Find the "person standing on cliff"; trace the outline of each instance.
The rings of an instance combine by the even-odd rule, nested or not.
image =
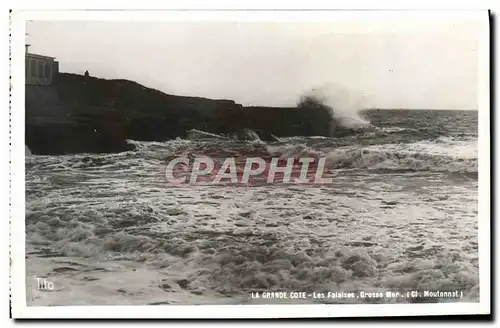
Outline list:
[[[86,70],[84,74],[84,78],[83,80],[84,86],[84,90],[85,98],[87,103],[90,103],[91,101],[92,94],[89,87],[89,83],[88,83],[90,79],[88,70]]]
[[[86,70],[84,74],[84,78],[83,80],[85,85],[87,85],[87,83],[89,80],[89,75],[90,77],[88,70]]]

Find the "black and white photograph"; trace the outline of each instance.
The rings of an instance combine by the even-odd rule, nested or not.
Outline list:
[[[435,12],[387,11],[72,11],[12,11],[11,93],[13,184],[11,230],[11,268],[13,311],[17,316],[138,317],[279,317],[330,316],[485,314],[490,312],[489,108],[488,11]]]

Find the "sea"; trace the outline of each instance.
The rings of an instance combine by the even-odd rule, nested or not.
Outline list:
[[[160,142],[128,141],[136,146],[136,150],[115,154],[81,154],[54,156],[26,156],[26,299],[29,306],[55,305],[274,304],[320,303],[325,304],[479,302],[478,227],[478,112],[449,110],[370,110],[360,114],[373,128],[368,131],[336,138],[294,136],[273,142],[218,140],[199,141],[179,139]],[[273,154],[281,157],[319,155],[326,157],[325,170],[334,176],[331,185],[295,186],[274,183],[243,186],[197,185],[174,187],[165,182],[165,159],[174,156],[253,156],[257,154]]]

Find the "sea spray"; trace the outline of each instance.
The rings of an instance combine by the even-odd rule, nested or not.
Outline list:
[[[321,106],[328,110],[331,116],[332,122],[332,129],[331,134],[335,134],[335,129],[340,128],[355,130],[364,129],[371,126],[369,121],[361,117],[359,113],[363,108],[363,103],[365,99],[363,96],[338,85],[331,83],[329,83],[312,89],[304,94],[300,99],[299,103],[299,107],[316,106]]]

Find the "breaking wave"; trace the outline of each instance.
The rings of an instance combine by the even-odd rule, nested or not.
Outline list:
[[[308,102],[319,104],[327,108],[330,112],[332,119],[336,126],[340,126],[344,128],[353,129],[358,129],[365,128],[371,125],[369,121],[362,117],[359,113],[362,109],[364,99],[358,94],[356,94],[338,85],[329,83],[318,87],[314,88],[302,96],[300,102],[301,104]]]
[[[355,168],[377,170],[417,171],[430,171],[441,172],[464,173],[477,173],[477,159],[470,159],[456,158],[449,156],[438,155],[415,152],[397,152],[380,150],[362,149],[354,149],[356,150],[336,151],[338,152],[328,154],[327,162],[331,168]]]
[[[315,157],[326,156],[326,166],[332,169],[360,169],[390,171],[426,171],[460,173],[477,173],[478,165],[477,157],[459,157],[447,154],[426,151],[419,149],[418,144],[402,146],[394,145],[373,146],[364,148],[343,147],[328,151],[319,151],[302,144],[297,145],[267,146],[271,154],[286,158],[295,157]]]

